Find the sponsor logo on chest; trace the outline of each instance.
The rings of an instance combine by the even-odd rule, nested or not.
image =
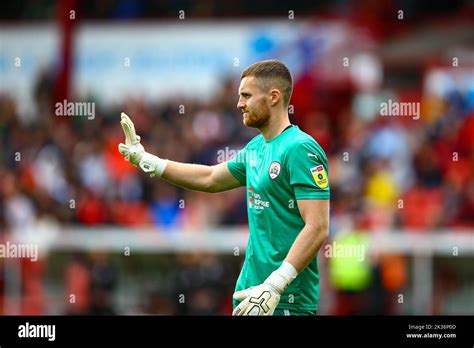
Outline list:
[[[254,192],[252,187],[248,187],[248,205],[250,209],[253,209],[262,210],[266,208],[269,208],[270,204],[270,202],[268,201],[264,201],[259,193]]]

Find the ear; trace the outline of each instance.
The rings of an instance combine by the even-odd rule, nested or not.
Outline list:
[[[277,105],[281,98],[282,98],[282,94],[281,93],[278,89],[274,88],[270,90],[270,105],[273,106]]]

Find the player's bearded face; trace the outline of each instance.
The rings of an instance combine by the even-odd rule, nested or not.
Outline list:
[[[246,111],[243,116],[243,123],[248,127],[261,128],[267,124],[270,117],[270,109],[267,104],[265,99],[261,98],[260,100],[255,102],[254,105],[248,106]]]
[[[270,108],[265,94],[261,89],[253,77],[246,77],[241,81],[240,92],[240,98],[237,106],[243,113],[243,122],[245,126],[260,129],[268,123],[270,116]]]

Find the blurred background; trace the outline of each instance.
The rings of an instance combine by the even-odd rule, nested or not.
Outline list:
[[[287,3],[271,1],[155,1],[125,0],[89,1],[18,0],[0,4],[0,314],[88,314],[229,315],[232,310],[231,296],[244,257],[248,234],[245,188],[215,195],[183,190],[154,178],[150,178],[123,160],[116,145],[124,140],[119,122],[122,110],[132,118],[147,150],[171,160],[212,165],[229,159],[258,133],[243,126],[237,104],[241,70],[255,61],[273,58],[283,60],[294,74],[295,86],[289,109],[291,122],[313,136],[328,154],[331,189],[331,214],[330,237],[318,255],[321,275],[320,315],[474,314],[474,26],[474,2],[466,0],[436,1],[304,1]],[[14,254],[22,246],[38,250],[37,259],[28,254]],[[410,105],[414,108],[399,115],[392,106]],[[389,105],[392,116],[383,116],[383,105]]]

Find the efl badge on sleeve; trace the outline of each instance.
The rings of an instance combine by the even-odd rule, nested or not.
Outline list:
[[[328,181],[327,174],[322,164],[317,166],[310,169],[312,175],[315,182],[319,188],[324,189],[328,186]]]

